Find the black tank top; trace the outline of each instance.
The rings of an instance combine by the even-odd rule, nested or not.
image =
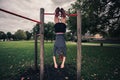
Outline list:
[[[66,31],[66,25],[63,23],[57,23],[54,25],[55,31],[55,33],[60,32],[61,32],[65,33]]]

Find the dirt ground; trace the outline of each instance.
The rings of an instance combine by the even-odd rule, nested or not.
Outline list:
[[[67,66],[63,69],[60,68],[56,69],[52,66],[54,65],[45,65],[45,69],[43,70],[45,70],[44,75],[44,80],[76,80],[76,77],[74,72],[76,72],[74,68],[70,65],[65,65]],[[39,72],[41,71],[38,70],[36,71],[31,68],[27,69],[29,70],[23,71],[25,72],[21,74],[19,78],[15,79],[16,80],[40,80],[40,76],[39,78],[40,74]]]

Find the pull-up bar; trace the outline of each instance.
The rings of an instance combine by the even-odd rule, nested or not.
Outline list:
[[[44,13],[44,15],[55,15],[55,13]],[[65,14],[68,16],[77,16],[77,14]]]
[[[0,11],[2,11],[13,15],[16,16],[29,20],[37,23],[41,24],[42,22],[29,18],[15,13],[5,10],[0,8]]]
[[[40,42],[40,80],[43,80],[44,74],[44,24],[41,23],[44,23],[44,15],[54,15],[54,13],[44,13],[44,9],[42,7],[40,10],[40,21],[34,20],[30,18],[23,16],[17,14],[6,10],[0,8],[0,12],[1,11],[14,15],[28,20],[39,23],[41,27],[41,30],[39,27],[40,31],[40,37],[41,35]],[[77,40],[78,38],[77,43],[77,80],[80,80],[81,74],[81,14],[79,10],[77,10],[77,14],[66,14],[69,16],[77,16]]]
[[[1,9],[0,7],[0,11],[2,11],[13,15],[16,16],[26,19],[31,21],[36,22],[40,24],[42,23],[42,22],[29,18],[15,13],[8,11],[4,9]],[[55,13],[44,13],[44,15],[55,15]],[[77,14],[65,14],[68,16],[77,16]]]

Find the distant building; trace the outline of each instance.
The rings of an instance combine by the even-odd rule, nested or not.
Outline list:
[[[87,33],[84,33],[86,34],[82,36],[82,39],[88,39],[86,40],[97,39],[103,39],[103,36],[102,36],[98,33],[94,35],[92,34],[90,34],[89,30]]]

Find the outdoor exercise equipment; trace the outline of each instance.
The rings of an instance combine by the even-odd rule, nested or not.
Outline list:
[[[4,9],[1,9],[0,7],[0,11],[8,13],[13,15],[16,16],[29,20],[37,23],[40,25],[40,80],[43,80],[44,76],[44,15],[54,15],[54,13],[44,13],[44,8],[41,8],[40,11],[40,21],[35,20],[21,15],[8,11]],[[80,10],[77,10],[77,14],[66,14],[69,16],[77,16],[77,40],[78,38],[77,43],[77,80],[80,80],[81,72],[81,15]],[[35,59],[36,57],[35,61],[35,65],[36,67],[34,68],[37,68],[37,55],[35,55]],[[37,47],[35,47],[35,50],[37,50]],[[37,54],[37,51],[35,51],[35,54]],[[37,45],[37,43],[34,44]]]
[[[0,11],[2,11],[13,15],[16,16],[29,20],[34,22],[42,24],[41,23],[41,22],[27,17],[17,14],[7,10],[0,8]]]
[[[55,15],[55,13],[44,13],[44,15]],[[68,16],[77,16],[77,14],[65,14]]]

